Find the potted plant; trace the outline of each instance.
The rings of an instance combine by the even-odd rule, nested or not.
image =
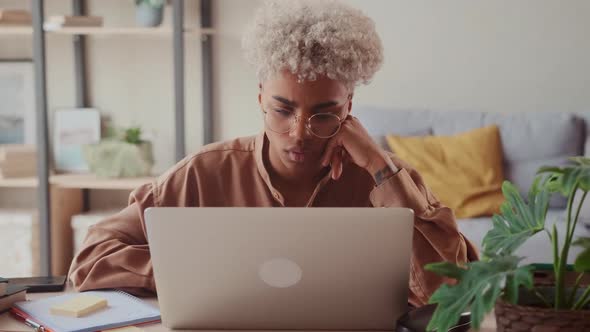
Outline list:
[[[425,269],[457,281],[455,285],[442,284],[430,298],[430,303],[436,303],[437,307],[431,319],[427,330],[446,331],[459,319],[461,312],[471,311],[472,328],[478,329],[486,313],[495,308],[497,330],[532,331],[590,330],[590,286],[580,287],[583,273],[590,271],[590,238],[583,237],[576,239],[572,238],[580,217],[580,211],[590,187],[590,158],[574,157],[570,166],[562,167],[542,167],[529,191],[527,199],[521,197],[516,187],[508,181],[503,182],[502,190],[505,200],[499,214],[493,216],[493,226],[484,237],[482,249],[482,260],[459,265],[446,262],[428,264]],[[539,232],[546,232],[549,244],[553,249],[553,261],[552,268],[555,278],[554,284],[549,287],[534,283],[533,274],[538,266],[521,264],[523,257],[514,256],[514,251],[528,239]],[[545,225],[549,201],[556,192],[568,197],[566,229],[563,243],[559,243],[558,231],[554,224],[549,230]],[[577,257],[573,267],[578,276],[572,287],[566,287],[565,279],[567,266],[567,258],[572,245],[582,246],[583,250]]]
[[[96,144],[85,145],[83,148],[83,153],[91,171],[101,177],[135,177],[151,175],[151,172],[154,162],[151,142],[142,139],[141,127],[131,127],[117,132],[111,129],[109,137]]]
[[[163,16],[163,12],[165,0],[136,0],[136,22],[142,26],[149,27],[154,27],[160,25],[162,21]]]

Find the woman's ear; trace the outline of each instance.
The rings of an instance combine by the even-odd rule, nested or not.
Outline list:
[[[348,113],[350,113],[352,108],[352,104],[353,94],[354,93],[349,94],[348,98],[349,102],[348,109]]]

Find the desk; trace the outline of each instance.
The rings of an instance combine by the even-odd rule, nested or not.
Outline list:
[[[15,320],[9,313],[0,314],[0,332],[30,332],[33,330],[20,322]],[[489,313],[486,317],[479,332],[489,332],[496,331],[495,326],[495,321],[493,315]],[[56,296],[67,292],[71,292],[75,291],[69,285],[65,292],[57,293],[39,293],[27,294],[27,300],[33,300],[52,296]],[[171,330],[159,324],[152,324],[141,327],[145,332],[166,332]],[[157,307],[159,306],[156,298],[146,298],[145,301]],[[222,332],[230,332],[232,331],[225,330]],[[184,331],[191,331],[189,330],[181,330]],[[254,331],[247,331],[250,332],[256,332]],[[282,332],[288,332],[286,331],[279,331]],[[267,332],[271,331],[263,331]]]

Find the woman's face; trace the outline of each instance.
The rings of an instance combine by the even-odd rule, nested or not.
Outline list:
[[[297,76],[287,71],[284,71],[274,77],[262,83],[259,96],[259,100],[265,119],[265,131],[269,141],[269,158],[273,167],[285,175],[292,175],[313,174],[321,169],[321,158],[329,138],[320,138],[313,135],[307,128],[307,120],[313,115],[319,113],[330,113],[336,115],[341,119],[345,119],[351,109],[351,93],[343,83],[322,76],[315,81],[297,82]],[[289,131],[285,133],[278,132],[269,127],[269,116],[280,116],[284,118],[296,118]]]

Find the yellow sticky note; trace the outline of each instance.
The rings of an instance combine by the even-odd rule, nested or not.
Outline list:
[[[124,327],[107,330],[109,332],[143,332],[144,330],[135,326],[126,326],[128,327]]]
[[[50,308],[50,313],[54,315],[59,315],[73,317],[79,317],[87,315],[92,313],[100,309],[107,307],[108,303],[106,299],[91,295],[81,295],[72,298],[60,304],[54,306]]]

